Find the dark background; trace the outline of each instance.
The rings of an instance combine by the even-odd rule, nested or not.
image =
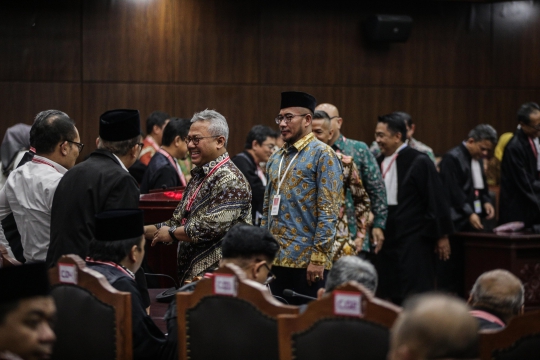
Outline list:
[[[99,115],[108,109],[125,107],[140,109],[143,129],[147,115],[154,110],[165,110],[174,116],[187,117],[206,108],[215,109],[227,117],[231,131],[229,149],[232,155],[243,149],[245,136],[252,125],[261,123],[275,127],[273,120],[279,110],[280,91],[301,90],[311,93],[321,102],[331,102],[338,106],[344,119],[343,134],[371,143],[377,115],[399,110],[410,112],[418,127],[415,137],[431,146],[439,155],[460,142],[477,123],[490,123],[501,133],[515,130],[517,108],[525,101],[540,101],[540,1],[503,2],[411,1],[367,1],[155,0],[4,0],[0,3],[0,134],[17,122],[31,123],[36,112],[51,108],[63,110],[76,120],[85,148],[82,158],[95,148]],[[361,33],[361,21],[370,13],[403,14],[413,17],[413,29],[409,41],[375,49],[367,45]]]

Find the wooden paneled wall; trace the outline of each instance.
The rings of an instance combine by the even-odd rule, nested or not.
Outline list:
[[[62,109],[76,119],[85,147],[85,155],[94,148],[99,115],[109,109],[123,107],[140,109],[143,121],[152,110],[164,110],[175,116],[189,117],[196,111],[212,107],[226,116],[231,130],[229,149],[232,154],[241,151],[248,128],[259,123],[274,126],[273,119],[279,110],[280,92],[286,90],[310,91],[320,102],[331,102],[338,106],[344,119],[343,134],[371,143],[377,115],[399,110],[410,112],[417,124],[416,137],[432,146],[437,153],[443,153],[463,139],[470,128],[479,123],[491,123],[501,133],[515,129],[515,112],[522,102],[540,100],[540,1],[481,3],[430,1],[423,2],[389,1],[375,2],[344,0],[327,1],[179,0],[5,0],[0,3],[0,110],[3,116],[0,126],[0,135],[12,124],[20,122],[30,123],[37,112],[50,108]],[[361,21],[369,13],[407,14],[415,20],[409,41],[382,47],[369,46],[362,36]]]

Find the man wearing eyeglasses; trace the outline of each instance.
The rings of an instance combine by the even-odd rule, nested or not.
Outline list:
[[[83,146],[80,142],[79,133],[72,120],[65,113],[55,113],[35,122],[30,131],[30,138],[36,152],[31,161],[18,168],[11,173],[5,185],[0,192],[0,221],[13,213],[18,230],[20,233],[24,259],[29,262],[45,261],[50,239],[51,212],[53,204],[53,197],[60,181],[65,173],[74,166],[77,158]],[[10,251],[8,243],[3,238],[0,242]]]
[[[522,105],[517,113],[518,127],[513,137],[505,147],[501,168],[501,181],[499,215],[499,222],[502,224],[514,221],[523,221],[526,227],[540,224],[540,145],[539,141],[540,131],[540,106],[536,103],[530,102]]]
[[[336,106],[326,103],[317,106],[316,110],[325,111],[330,117],[333,132],[333,136],[329,143],[336,152],[340,152],[347,156],[351,156],[360,172],[361,179],[369,196],[371,203],[371,211],[373,214],[373,219],[367,228],[372,227],[371,232],[367,231],[362,250],[367,251],[373,250],[377,254],[383,245],[385,237],[383,232],[385,228],[388,215],[387,197],[384,183],[378,166],[376,160],[365,143],[355,140],[347,138],[341,134],[340,130],[343,121]],[[351,219],[355,217],[355,208],[351,193],[347,189],[346,204],[347,217]],[[348,223],[351,237],[356,237],[357,231],[356,222],[352,221]]]
[[[252,191],[252,214],[253,224],[259,225],[262,217],[265,187],[267,182],[265,174],[261,168],[261,163],[266,163],[274,151],[276,144],[277,133],[269,127],[261,125],[255,125],[250,131],[247,136],[244,151],[231,159],[242,172],[248,181]]]
[[[152,247],[159,243],[172,244],[178,241],[178,281],[182,284],[196,280],[217,268],[222,257],[221,248],[222,239],[230,228],[237,223],[251,223],[251,192],[249,184],[241,172],[230,159],[226,149],[229,132],[227,121],[222,115],[213,110],[205,110],[194,114],[186,141],[195,168],[191,172],[192,176],[171,219],[154,225],[145,226],[145,238],[152,242]]]
[[[337,219],[343,182],[341,163],[333,150],[327,145],[316,139],[312,131],[312,119],[316,104],[315,98],[310,94],[292,91],[281,93],[281,110],[275,120],[279,126],[285,145],[271,156],[267,164],[268,183],[266,189],[261,226],[269,229],[280,245],[280,250],[274,264],[274,272],[278,278],[271,285],[272,293],[281,297],[284,289],[291,289],[301,294],[315,297],[318,289],[324,285],[325,277],[332,264]],[[294,304],[301,304],[306,302],[297,297],[288,297],[287,302]]]
[[[127,110],[122,109],[108,111],[101,115],[99,128],[98,149],[91,153],[89,158],[72,168],[60,182],[54,197],[51,218],[51,242],[47,255],[46,263],[52,267],[63,254],[75,254],[83,258],[87,255],[89,242],[94,235],[95,214],[106,210],[138,207],[140,193],[137,183],[127,170],[136,160],[141,149],[141,141],[140,122],[138,110]]]

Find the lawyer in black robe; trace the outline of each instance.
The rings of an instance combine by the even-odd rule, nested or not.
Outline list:
[[[508,143],[505,148],[501,166],[500,206],[499,207],[499,223],[502,224],[515,221],[520,221],[524,222],[526,227],[530,227],[535,224],[540,224],[540,178],[537,166],[537,159],[532,145],[531,144],[532,138],[525,134],[524,129],[516,129],[514,136]]]
[[[389,206],[389,213],[385,235],[385,242],[378,255],[377,266],[379,277],[379,284],[378,293],[380,297],[393,299],[398,302],[411,294],[434,290],[435,284],[433,263],[434,259],[434,250],[438,239],[452,232],[452,226],[446,198],[441,190],[442,186],[439,176],[433,163],[428,156],[410,147],[406,147],[399,152],[399,156],[395,159],[398,176],[398,205]],[[380,156],[377,163],[381,164],[385,156]]]
[[[133,349],[134,359],[146,359],[150,360],[157,359],[162,359],[161,355],[166,342],[166,337],[157,326],[146,312],[145,307],[145,302],[141,294],[141,291],[134,279],[125,272],[111,265],[87,262],[87,266],[91,269],[101,273],[114,288],[120,291],[130,292],[131,296],[133,339]]]
[[[179,187],[183,185],[180,180],[178,173],[171,163],[164,155],[159,152],[156,152],[150,161],[142,180],[140,190],[141,194],[147,194],[150,190],[157,189],[164,189],[174,187]]]
[[[489,191],[483,166],[480,167],[484,188],[478,190],[478,197],[476,197],[471,167],[472,156],[464,144],[461,144],[444,155],[439,166],[441,179],[445,188],[449,194],[451,216],[456,231],[469,231],[473,229],[469,222],[470,215],[475,213],[474,201],[478,198],[482,205],[491,202]],[[485,210],[482,210],[480,215],[485,214]]]
[[[60,257],[65,254],[75,254],[83,258],[87,255],[88,245],[94,234],[94,215],[109,209],[137,208],[139,203],[139,190],[136,180],[121,166],[120,162],[110,151],[99,149],[92,153],[87,160],[77,165],[68,171],[60,181],[54,196],[51,217],[51,240],[46,261],[49,266],[53,266]]]
[[[393,161],[397,175],[397,205],[389,205],[389,214],[386,227],[384,244],[377,255],[376,266],[379,276],[378,297],[387,298],[398,304],[411,294],[429,291],[435,289],[434,263],[434,250],[445,236],[453,232],[448,203],[436,168],[428,156],[403,144],[401,140],[406,138],[405,122],[398,114],[380,116],[376,131],[376,139],[383,154],[377,159],[380,166],[387,155],[393,159],[382,172],[387,190],[389,204],[393,202],[393,193],[386,182],[394,176],[388,175]],[[447,258],[449,254],[447,239],[439,250]]]

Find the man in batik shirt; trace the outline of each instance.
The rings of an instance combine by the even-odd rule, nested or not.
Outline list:
[[[192,177],[187,186],[180,202],[175,210],[171,219],[155,225],[145,226],[145,237],[152,242],[152,247],[160,242],[169,244],[179,240],[178,255],[178,278],[181,284],[194,280],[206,272],[217,268],[221,257],[221,242],[230,227],[237,223],[251,223],[251,192],[249,184],[239,169],[230,160],[225,147],[227,143],[229,131],[225,118],[220,114],[212,110],[206,110],[195,114],[191,120],[192,124],[186,140],[195,168],[191,171]]]
[[[340,131],[343,120],[339,115],[338,109],[332,104],[325,103],[317,106],[316,110],[321,110],[326,112],[330,117],[333,133],[334,131],[330,144],[335,151],[352,157],[356,165],[360,172],[360,176],[371,201],[371,211],[373,215],[371,234],[367,232],[362,251],[370,251],[370,240],[373,247],[374,252],[378,253],[384,241],[384,231],[388,214],[388,211],[385,186],[378,166],[376,160],[370,152],[368,147],[365,143],[347,138],[340,133]],[[349,191],[347,191],[346,204],[347,217],[353,218],[355,211],[353,199]],[[356,222],[352,221],[348,224],[352,238],[356,237]]]
[[[353,255],[361,251],[363,246],[370,209],[370,200],[360,178],[358,169],[352,158],[340,153],[336,155],[341,161],[343,168],[343,173],[344,183],[340,205],[340,210],[337,223],[337,227],[336,240],[334,244],[334,262],[344,255]],[[312,130],[315,136],[321,141],[328,144],[333,136],[333,131],[331,128],[331,122],[327,113],[323,111],[315,111],[312,123]],[[351,193],[355,209],[355,218],[348,219],[345,209],[346,192],[348,189]],[[348,221],[356,221],[357,229],[356,237],[352,239],[348,225]]]
[[[267,184],[261,226],[269,229],[279,243],[281,248],[275,260],[273,269],[276,279],[271,285],[272,293],[281,297],[284,289],[291,289],[299,293],[315,297],[318,289],[324,286],[325,276],[332,265],[333,251],[337,219],[343,182],[341,164],[334,151],[327,145],[316,139],[312,132],[311,123],[316,101],[313,96],[300,92],[283,92],[281,102],[281,109],[276,120],[285,144],[282,148],[271,156],[267,164]],[[296,298],[286,298],[289,303],[298,304],[305,303]]]

